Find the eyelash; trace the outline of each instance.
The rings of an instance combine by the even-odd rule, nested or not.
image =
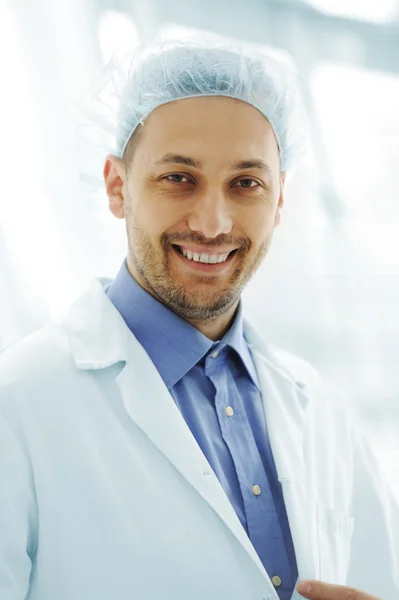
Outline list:
[[[242,181],[249,181],[254,182],[258,185],[254,186],[246,187],[236,186],[240,188],[245,190],[248,189],[256,189],[260,187],[260,185],[257,181],[252,178],[244,178],[240,180],[235,183],[239,183]],[[184,175],[177,173],[173,173],[163,178],[172,183],[178,184],[182,183],[186,183],[184,182],[177,182],[167,178],[177,176],[186,178],[189,181],[188,177]]]

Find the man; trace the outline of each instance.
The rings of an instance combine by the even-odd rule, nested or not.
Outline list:
[[[53,322],[4,351],[0,361],[0,596],[2,600],[159,600],[259,600],[320,599],[395,600],[399,592],[397,565],[399,529],[397,508],[361,433],[348,413],[324,395],[315,371],[304,361],[265,342],[244,315],[239,295],[266,255],[283,207],[285,174],[297,159],[301,144],[299,101],[288,65],[265,51],[206,36],[180,43],[145,47],[135,58],[119,100],[115,124],[117,146],[105,161],[104,177],[111,213],[126,220],[128,254],[115,280],[97,279],[74,304],[66,317]],[[299,594],[298,582],[311,579],[312,592]]]

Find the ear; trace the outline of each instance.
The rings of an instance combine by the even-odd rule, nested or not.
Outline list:
[[[114,155],[108,155],[105,162],[103,173],[106,190],[109,200],[109,208],[113,215],[120,219],[124,219],[124,189],[126,178],[126,170],[123,161]]]
[[[275,220],[274,227],[276,227],[280,224],[281,216],[281,212],[280,212],[283,206],[284,202],[284,191],[283,193],[286,176],[286,172],[281,172],[280,179],[280,193],[278,202],[276,210]]]

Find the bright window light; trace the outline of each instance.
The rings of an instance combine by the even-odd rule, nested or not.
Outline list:
[[[353,237],[359,242],[363,256],[367,253],[370,263],[376,267],[393,272],[398,268],[399,245],[397,239],[399,216],[397,193],[399,186],[399,174],[397,166],[399,162],[399,76],[331,64],[324,64],[315,69],[311,78],[311,89],[314,101],[315,113],[330,171],[334,188],[345,204],[348,226]]]
[[[398,10],[398,0],[306,0],[308,4],[323,12],[331,15],[378,23],[384,23],[389,22]]]
[[[34,285],[35,293],[47,301],[50,314],[55,314],[65,303],[71,288],[71,282],[68,278],[68,264],[52,216],[52,199],[47,197],[45,187],[43,136],[33,101],[31,85],[34,79],[30,78],[18,30],[15,24],[12,12],[5,6],[0,8],[0,37],[6,51],[0,54],[0,69],[5,81],[13,82],[2,90],[0,118],[0,130],[2,134],[2,142],[0,150],[0,160],[7,175],[3,177],[0,204],[0,227],[4,229],[8,251],[11,255],[15,278],[15,287],[22,286],[29,298],[29,284]]]
[[[134,51],[140,42],[138,31],[132,19],[122,12],[112,11],[105,11],[99,23],[98,30],[98,36],[104,64],[107,64],[114,52],[128,53]]]

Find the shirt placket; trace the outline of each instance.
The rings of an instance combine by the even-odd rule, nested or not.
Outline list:
[[[271,577],[280,580],[284,578],[286,584],[291,579],[288,559],[284,542],[278,520],[278,516],[270,487],[242,401],[232,374],[217,350],[210,354],[214,359],[205,372],[216,388],[215,406],[223,439],[229,449],[236,471],[242,496],[246,521],[246,531],[253,545]],[[266,535],[274,551],[262,557],[265,546],[264,539]],[[281,559],[285,555],[284,568],[281,567]]]

